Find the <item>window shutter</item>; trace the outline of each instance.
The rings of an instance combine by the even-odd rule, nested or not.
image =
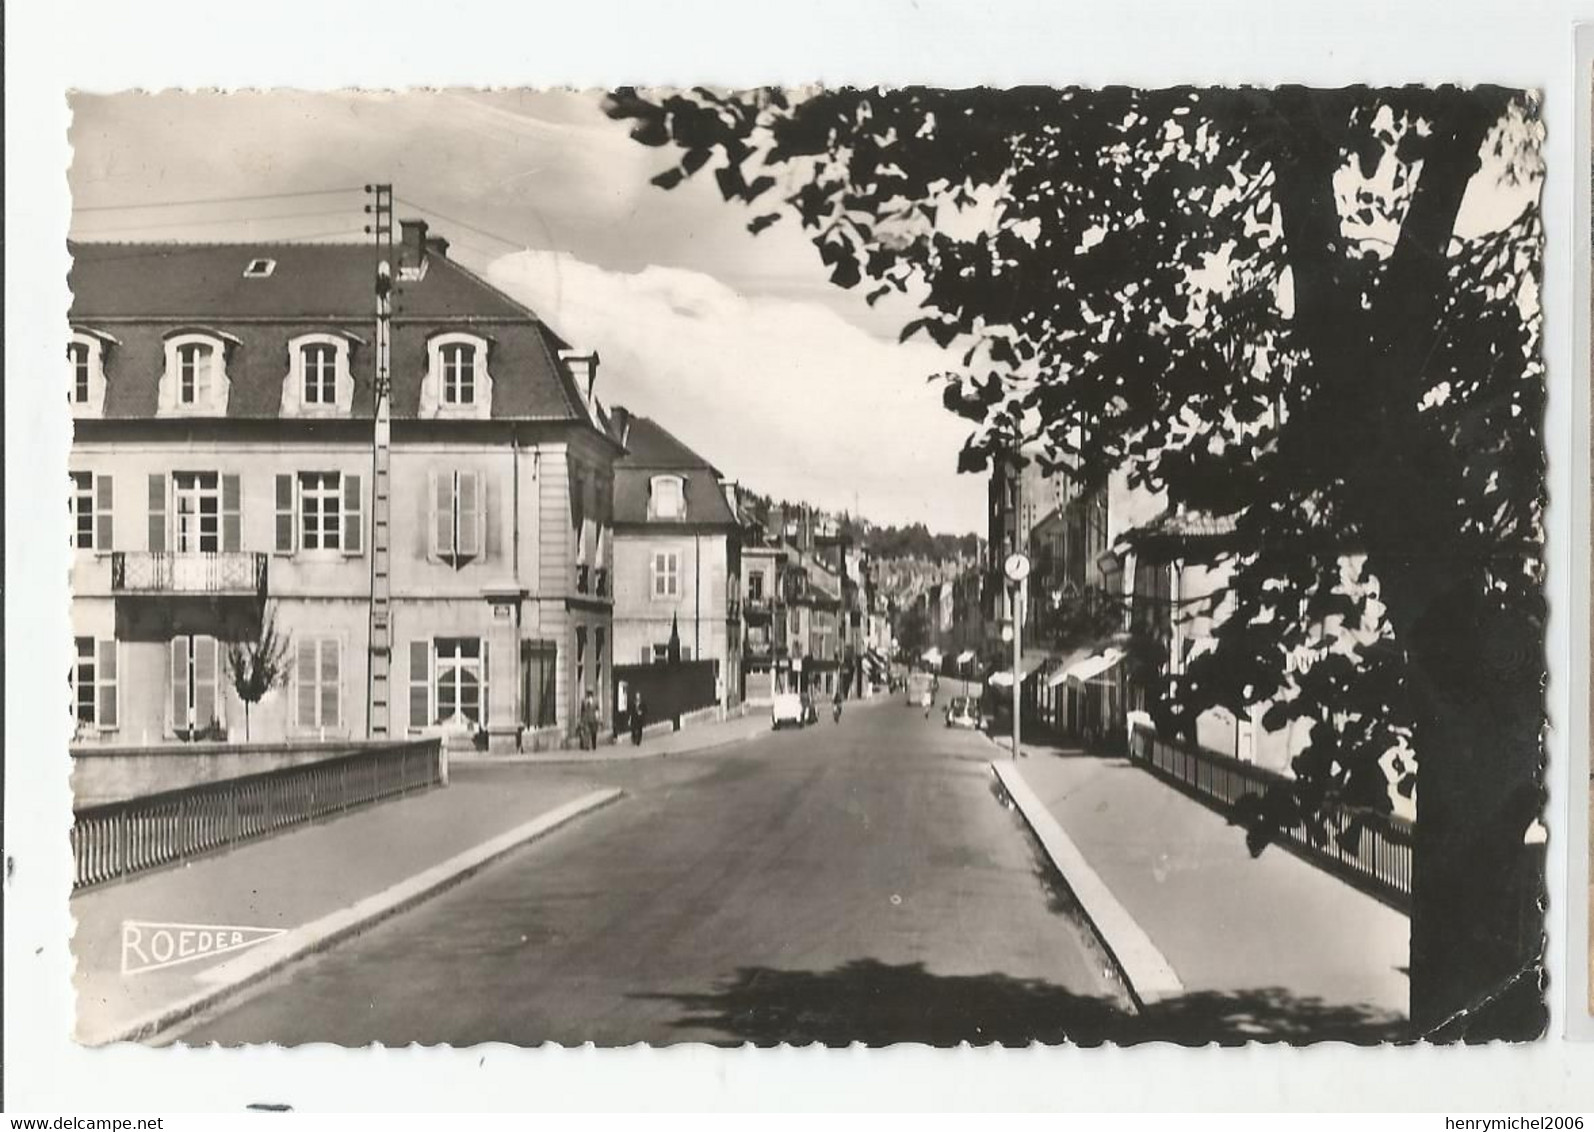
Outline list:
[[[325,727],[336,728],[340,726],[340,702],[341,698],[339,640],[329,637],[321,640],[320,695],[320,724]]]
[[[240,478],[237,474],[225,475],[221,476],[222,538],[222,551],[227,552],[239,552],[241,548],[241,485]]]
[[[362,489],[361,477],[357,475],[344,475],[342,489],[343,517],[343,548],[345,554],[358,555],[363,554]]]
[[[188,637],[176,637],[170,643],[170,683],[172,691],[172,729],[179,733],[188,730]]]
[[[97,725],[102,728],[116,728],[118,724],[118,693],[117,644],[114,639],[97,641]]]
[[[410,727],[423,728],[430,725],[430,674],[429,670],[430,652],[429,642],[425,640],[411,641],[409,649],[410,712]]]
[[[148,479],[148,551],[155,553],[163,553],[166,549],[166,482],[164,474],[149,474]]]
[[[459,472],[458,477],[458,543],[457,552],[460,557],[476,557],[480,552],[480,522],[481,518],[480,477],[476,472]]]
[[[112,476],[102,475],[95,478],[95,550],[107,553],[113,549],[113,487]]]
[[[481,657],[481,685],[479,707],[479,722],[482,727],[486,727],[489,719],[488,708],[491,683],[491,673],[489,657],[489,642],[483,638],[480,645]]]
[[[296,725],[302,728],[313,728],[316,723],[316,713],[317,642],[313,638],[297,642],[294,675],[295,691]]]
[[[279,554],[293,554],[295,541],[295,529],[293,499],[294,493],[293,476],[289,474],[278,474],[275,478],[275,552]]]
[[[220,721],[221,715],[219,691],[219,666],[217,652],[217,641],[210,637],[194,637],[194,680],[195,728],[201,730],[207,729],[213,721]]]
[[[450,474],[440,474],[434,471],[430,475],[431,520],[429,524],[431,535],[431,553],[434,558],[454,555],[453,520],[453,499],[454,477]]]

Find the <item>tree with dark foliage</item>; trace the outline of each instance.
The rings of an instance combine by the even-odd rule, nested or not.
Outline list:
[[[1477,232],[1457,227],[1468,192],[1537,185],[1540,129],[1532,96],[1501,89],[1058,90],[908,90],[613,92],[608,109],[644,145],[678,147],[680,161],[653,179],[666,190],[707,169],[725,198],[758,207],[753,233],[794,213],[839,287],[867,286],[871,304],[895,293],[920,307],[902,331],[963,352],[943,381],[946,407],[978,424],[959,461],[970,472],[1026,441],[1044,441],[1043,460],[1092,485],[1119,468],[1177,512],[1226,518],[1220,534],[1188,537],[1169,524],[1129,540],[1138,556],[1221,568],[1229,613],[1215,628],[1216,645],[1171,686],[1167,720],[1268,704],[1267,726],[1312,722],[1292,790],[1254,802],[1255,821],[1317,825],[1326,806],[1388,808],[1391,773],[1408,797],[1419,783],[1410,977],[1414,1032],[1437,1039],[1525,1038],[1542,1031],[1542,855],[1523,838],[1542,807],[1544,403],[1538,295],[1542,234],[1536,203]]]

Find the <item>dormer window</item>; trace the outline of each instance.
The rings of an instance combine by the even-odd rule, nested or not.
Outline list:
[[[432,335],[428,343],[428,371],[420,394],[419,415],[423,418],[466,418],[485,419],[491,416],[492,379],[488,369],[489,341],[477,335],[461,332]]]
[[[66,348],[68,391],[68,401],[74,416],[98,416],[102,412],[105,392],[104,357],[106,346],[116,340],[93,332],[74,330]]]
[[[76,405],[87,405],[90,399],[91,383],[90,351],[88,345],[82,342],[73,342],[68,345],[68,359],[71,372],[71,402]]]
[[[451,343],[440,348],[439,352],[443,376],[443,402],[447,405],[472,405],[475,400],[475,378],[476,350],[473,346],[462,343]]]
[[[266,278],[272,275],[276,266],[276,260],[264,258],[257,258],[249,261],[243,273],[245,278]]]
[[[178,401],[180,405],[191,407],[207,403],[210,397],[215,348],[209,343],[184,343],[177,348],[178,376]]]
[[[165,414],[226,416],[229,388],[227,369],[227,349],[239,344],[236,338],[213,331],[189,330],[170,333],[165,340],[165,367],[160,386],[159,410]]]
[[[652,479],[650,495],[650,517],[660,519],[679,519],[684,517],[685,512],[684,487],[682,479],[676,476],[657,476]]]
[[[309,405],[336,405],[336,351],[330,344],[314,343],[302,347],[304,404]]]
[[[350,356],[353,343],[360,341],[351,335],[334,333],[314,333],[295,337],[288,342],[288,372],[283,382],[280,410],[282,417],[317,417],[346,416],[352,413],[353,381],[350,365]]]

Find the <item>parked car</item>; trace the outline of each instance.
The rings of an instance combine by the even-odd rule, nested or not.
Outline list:
[[[978,729],[980,725],[980,718],[976,703],[968,697],[956,697],[949,704],[945,713],[946,727],[951,728]]]
[[[807,721],[803,697],[793,692],[775,694],[771,707],[772,728],[777,730],[785,725],[804,726]]]

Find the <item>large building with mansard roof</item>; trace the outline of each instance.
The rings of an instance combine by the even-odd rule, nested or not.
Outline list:
[[[250,740],[392,738],[440,733],[495,750],[560,745],[571,735],[582,690],[606,688],[612,647],[609,522],[616,443],[595,395],[597,355],[575,352],[535,314],[460,266],[421,221],[401,221],[390,323],[390,399],[377,428],[377,255],[370,244],[74,244],[67,379],[75,427],[69,475],[73,521],[73,709],[80,741],[126,744],[245,738],[246,714],[227,672],[230,645],[259,641],[269,625],[286,644],[289,678],[247,712]]]

